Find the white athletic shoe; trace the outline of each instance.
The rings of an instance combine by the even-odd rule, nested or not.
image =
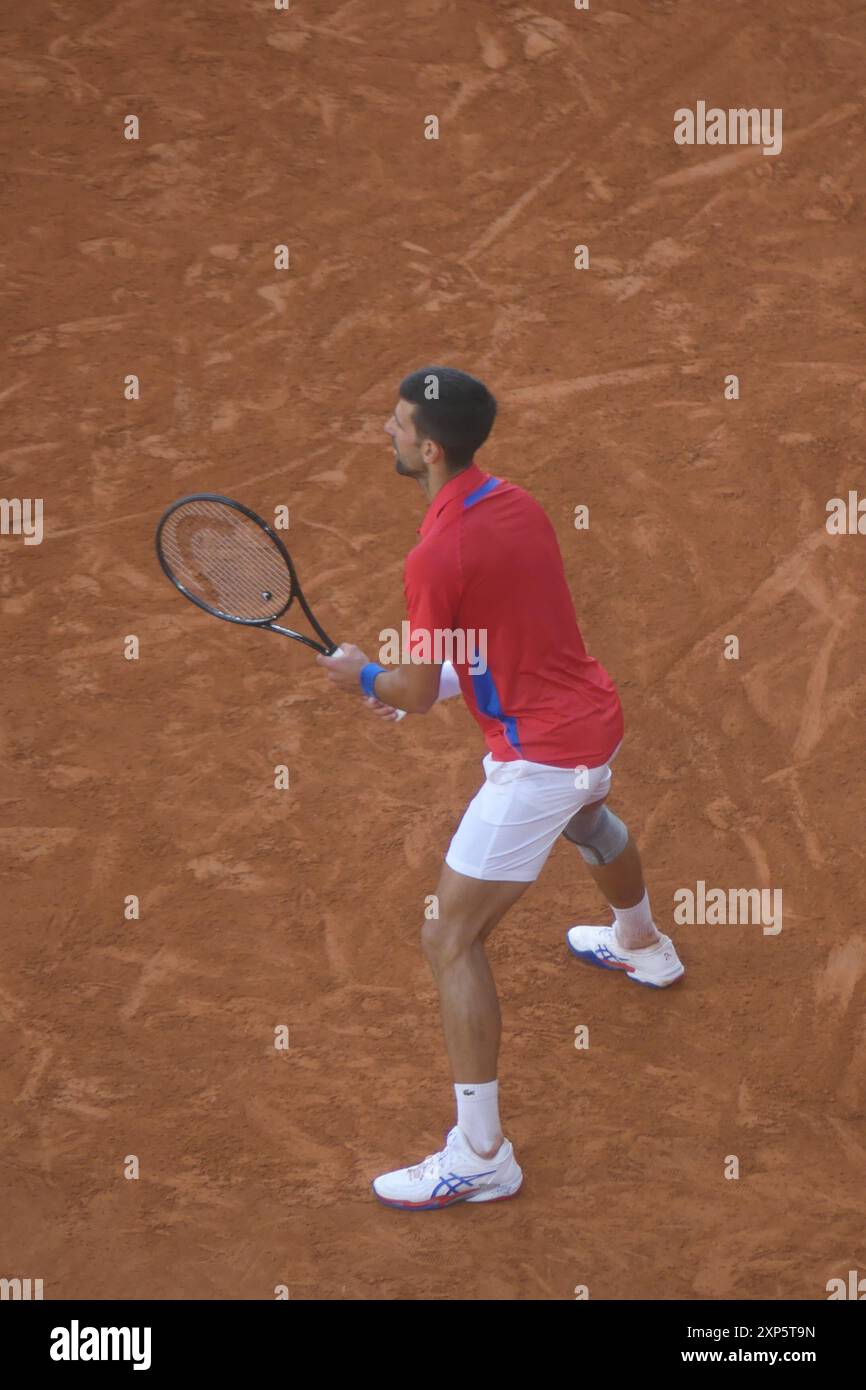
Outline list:
[[[656,988],[671,986],[682,978],[685,971],[670,938],[661,934],[658,943],[650,947],[629,952],[619,945],[615,933],[615,925],[605,926],[578,925],[571,928],[567,933],[568,948],[574,955],[590,964],[605,969],[621,971],[633,982]]]
[[[420,1164],[386,1173],[376,1178],[372,1184],[373,1193],[383,1204],[405,1210],[437,1210],[461,1201],[474,1202],[498,1201],[516,1196],[524,1176],[514,1157],[511,1143],[505,1139],[494,1158],[486,1160],[475,1154],[459,1127],[455,1125],[446,1136],[445,1148],[438,1153],[430,1155]]]

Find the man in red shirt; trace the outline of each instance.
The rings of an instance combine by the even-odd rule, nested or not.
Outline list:
[[[492,429],[497,402],[481,381],[453,368],[431,366],[412,373],[400,383],[398,402],[385,428],[392,441],[397,473],[416,479],[429,503],[417,545],[406,558],[405,587],[409,618],[407,651],[401,664],[386,669],[349,643],[318,661],[339,686],[364,693],[378,714],[393,719],[398,711],[426,714],[439,699],[461,692],[486,740],[485,782],[467,809],[449,848],[437,888],[438,917],[422,927],[422,944],[439,990],[444,1034],[453,1073],[458,1115],[444,1149],[414,1166],[382,1175],[373,1182],[374,1194],[386,1204],[412,1210],[440,1208],[458,1201],[493,1201],[516,1195],[523,1176],[499,1121],[497,1069],[501,1025],[497,995],[483,943],[501,918],[537,877],[560,833],[575,844],[616,917],[612,926],[573,926],[566,935],[570,951],[582,960],[658,988],[675,983],[685,972],[671,941],[653,923],[637,847],[622,822],[605,805],[611,782],[610,764],[623,738],[622,710],[614,685],[603,667],[585,652],[553,527],[540,506],[520,487],[479,470],[473,459]]]

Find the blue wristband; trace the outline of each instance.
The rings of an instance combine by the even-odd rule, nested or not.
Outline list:
[[[386,668],[374,662],[369,662],[361,669],[360,676],[360,682],[362,689],[367,696],[375,698],[373,688],[375,680],[379,674],[385,672]]]

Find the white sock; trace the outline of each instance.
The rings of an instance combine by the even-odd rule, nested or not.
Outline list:
[[[474,1152],[479,1155],[487,1153],[501,1144],[502,1134],[500,1122],[498,1100],[498,1080],[485,1083],[455,1083],[454,1087],[457,1101],[457,1123]]]
[[[636,937],[646,942],[647,945],[652,944],[658,937],[651,914],[648,892],[645,890],[643,897],[639,903],[629,908],[613,908],[617,926],[617,939],[622,946],[625,941],[633,941]]]

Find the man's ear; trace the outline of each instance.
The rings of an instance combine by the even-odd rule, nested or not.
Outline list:
[[[444,462],[444,452],[440,444],[427,437],[424,441],[421,452],[424,462],[428,467],[437,463]]]

